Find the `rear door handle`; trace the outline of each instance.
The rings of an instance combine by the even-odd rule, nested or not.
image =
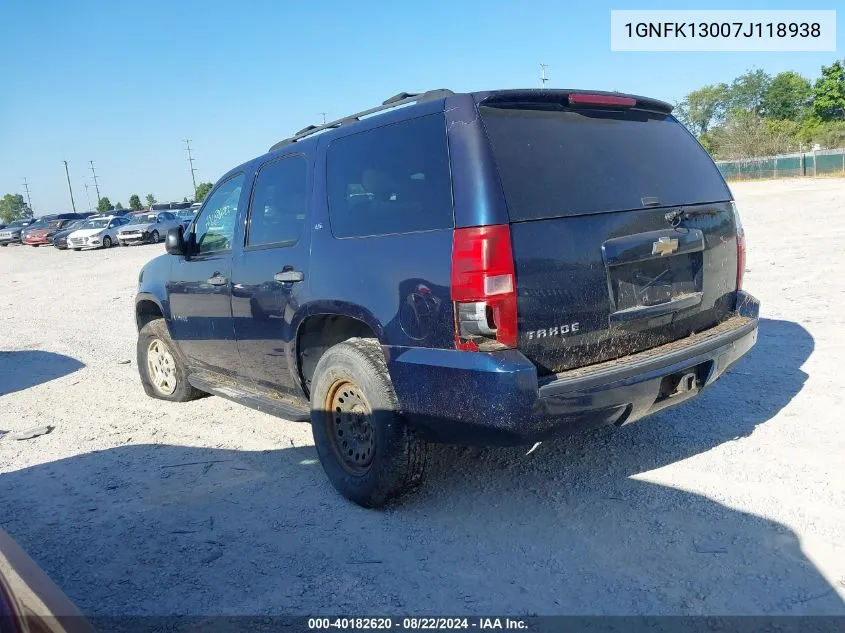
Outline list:
[[[304,280],[304,273],[300,271],[290,270],[283,270],[282,272],[276,273],[273,277],[275,281],[282,283],[286,283],[299,282]]]
[[[207,280],[208,284],[216,286],[220,286],[224,285],[228,283],[228,279],[219,273],[215,273],[212,277]]]

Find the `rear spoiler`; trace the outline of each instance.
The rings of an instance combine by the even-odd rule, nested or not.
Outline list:
[[[668,114],[672,112],[673,106],[666,102],[644,96],[613,92],[590,90],[564,89],[557,90],[547,89],[534,89],[530,90],[506,90],[478,93],[476,96],[478,105],[503,105],[509,103],[556,103],[566,107],[584,107],[631,108]]]

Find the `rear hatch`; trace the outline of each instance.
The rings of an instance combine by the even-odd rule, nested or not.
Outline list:
[[[618,99],[624,103],[590,103],[590,97],[570,99],[571,94],[549,91],[548,96],[517,97],[509,95],[485,99],[479,107],[507,202],[515,264],[518,322],[518,347],[538,368],[541,374],[555,373],[620,357],[670,342],[711,327],[732,315],[737,281],[737,223],[730,191],[708,154],[669,112],[669,106],[646,100]]]

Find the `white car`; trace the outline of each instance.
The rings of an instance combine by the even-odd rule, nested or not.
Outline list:
[[[76,251],[83,249],[108,248],[117,243],[117,230],[128,221],[125,217],[106,216],[90,217],[81,227],[69,235],[67,239],[68,247]]]

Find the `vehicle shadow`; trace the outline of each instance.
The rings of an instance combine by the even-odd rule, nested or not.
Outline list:
[[[84,367],[83,363],[71,357],[51,352],[36,350],[4,351],[0,350],[0,396],[5,395],[47,382],[74,372]]]
[[[842,599],[803,553],[796,535],[783,524],[731,508],[742,503],[727,496],[719,500],[684,490],[705,477],[720,482],[724,476],[708,459],[703,469],[692,463],[674,468],[672,486],[646,481],[644,473],[687,459],[749,434],[773,417],[801,390],[807,376],[799,369],[814,348],[811,335],[794,322],[762,320],[758,344],[748,357],[697,401],[623,429],[607,429],[541,446],[528,456],[525,449],[478,450],[455,447],[433,449],[425,489],[382,511],[367,511],[345,501],[329,487],[312,446],[245,451],[170,445],[129,445],[81,455],[0,475],[0,522],[84,612],[92,615],[441,614],[845,614]],[[744,458],[737,443],[735,460]]]

